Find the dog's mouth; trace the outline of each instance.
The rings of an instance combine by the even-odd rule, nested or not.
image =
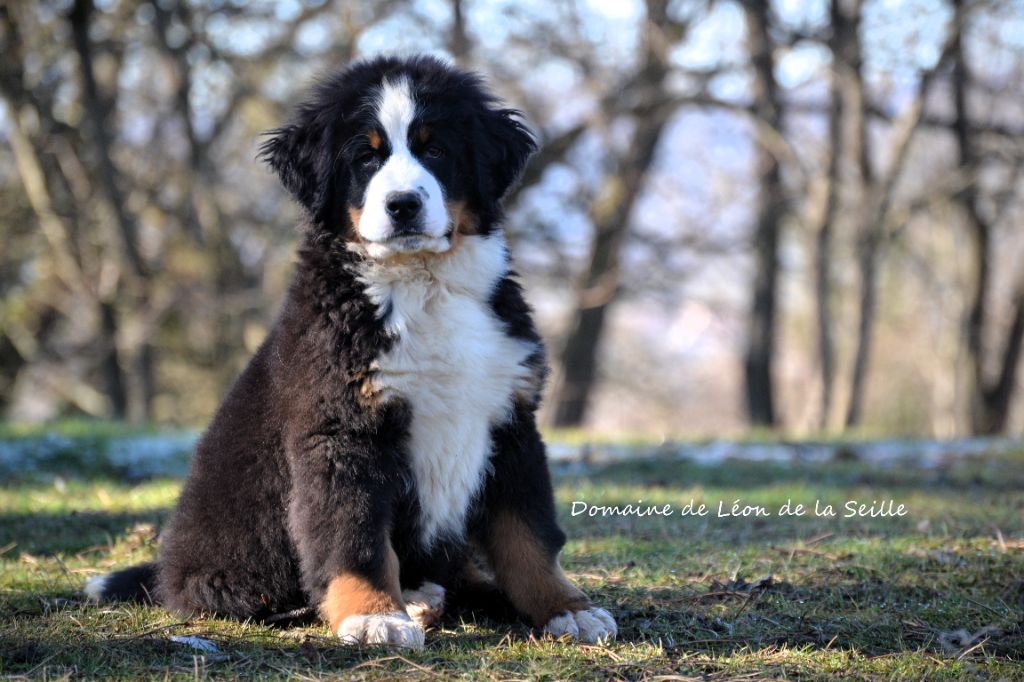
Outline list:
[[[376,259],[380,259],[403,254],[418,254],[441,253],[447,252],[451,246],[449,236],[434,237],[423,234],[407,234],[390,237],[383,240],[366,242],[366,250],[369,256]]]

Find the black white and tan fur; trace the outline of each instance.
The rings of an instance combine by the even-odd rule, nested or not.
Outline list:
[[[566,538],[557,523],[545,452],[534,418],[546,369],[543,348],[511,266],[502,233],[501,199],[520,174],[536,145],[515,111],[501,108],[476,77],[430,57],[362,61],[319,83],[286,126],[271,133],[262,155],[308,214],[298,264],[281,316],[226,398],[200,442],[174,515],[162,534],[157,561],[92,579],[85,590],[93,599],[150,599],[178,613],[204,612],[259,619],[313,606],[345,642],[422,647],[425,627],[440,615],[447,595],[497,595],[538,628],[590,642],[613,638],[617,628],[608,611],[594,606],[565,576],[556,558]]]

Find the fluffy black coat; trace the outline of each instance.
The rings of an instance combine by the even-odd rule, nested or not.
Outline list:
[[[389,77],[402,75],[415,85],[417,98],[429,115],[449,123],[460,139],[437,172],[450,197],[467,205],[478,235],[500,230],[501,199],[519,175],[536,144],[513,110],[499,108],[476,77],[429,58],[381,59],[360,63],[320,82],[289,124],[274,132],[263,148],[263,156],[308,214],[296,269],[280,318],[228,394],[199,443],[177,507],[162,536],[157,562],[107,576],[101,598],[150,598],[178,613],[204,611],[244,618],[266,618],[303,607],[323,605],[331,582],[340,575],[364,576],[370,584],[386,590],[389,543],[398,559],[401,588],[415,588],[428,579],[454,592],[503,594],[538,627],[557,614],[590,604],[562,578],[555,558],[565,539],[557,524],[544,447],[533,418],[545,369],[541,342],[519,285],[510,274],[496,283],[489,304],[507,334],[537,347],[527,361],[537,381],[531,394],[515,396],[508,418],[492,426],[493,451],[482,488],[469,507],[465,532],[424,548],[419,539],[420,504],[409,462],[410,406],[400,399],[375,403],[364,394],[375,360],[395,343],[357,275],[361,254],[349,248],[356,236],[351,215],[360,208],[367,177],[361,177],[358,140],[368,123],[367,94]],[[502,543],[530,544],[537,564],[533,597],[509,574],[523,571],[508,565],[512,552]]]

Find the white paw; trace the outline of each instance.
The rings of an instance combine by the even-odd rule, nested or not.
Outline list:
[[[557,637],[564,635],[569,635],[574,638],[589,643],[606,642],[614,639],[617,635],[617,629],[615,621],[607,610],[595,607],[583,610],[564,612],[553,617],[544,627],[544,632]]]
[[[399,611],[392,613],[380,614],[353,615],[344,619],[338,629],[337,635],[345,644],[389,645],[417,649],[424,647],[424,630],[420,625],[412,621],[406,613]]]
[[[443,613],[445,590],[441,585],[430,582],[425,582],[416,590],[407,590],[402,592],[402,598],[406,605],[406,614],[424,628],[438,621]]]

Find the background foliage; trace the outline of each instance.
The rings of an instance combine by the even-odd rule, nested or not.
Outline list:
[[[1021,430],[1024,412],[1014,401],[1024,321],[1021,173],[1024,150],[1024,9],[1014,0],[838,0],[758,2],[385,0],[362,3],[68,0],[3,3],[0,18],[0,412],[20,421],[79,414],[201,426],[272,322],[290,273],[298,212],[254,155],[262,132],[279,124],[317,72],[380,52],[432,52],[487,73],[495,89],[526,113],[544,146],[509,202],[508,234],[558,370],[547,399],[548,423],[602,430],[695,434],[764,426],[795,432],[864,428],[878,433],[945,435]]]

